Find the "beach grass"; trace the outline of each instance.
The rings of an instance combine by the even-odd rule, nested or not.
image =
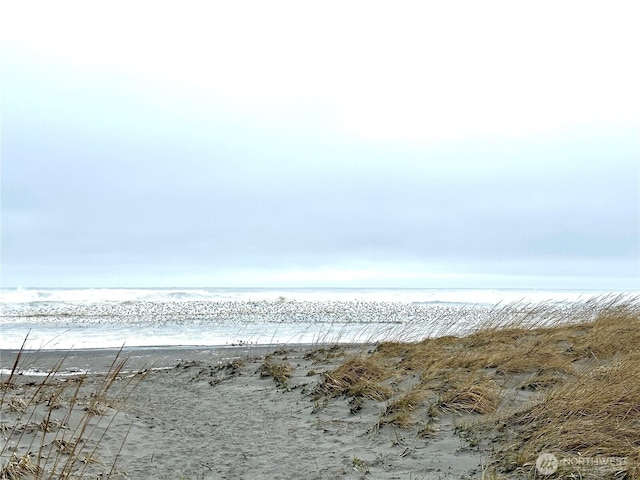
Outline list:
[[[106,435],[113,435],[112,426],[118,415],[117,405],[125,401],[131,391],[144,376],[135,374],[123,375],[127,359],[122,357],[122,350],[117,352],[108,371],[90,378],[87,374],[67,375],[62,368],[66,357],[63,353],[53,369],[41,377],[30,377],[28,381],[22,380],[22,369],[28,370],[29,365],[22,365],[25,351],[21,348],[9,373],[0,383],[0,428],[3,441],[0,448],[0,479],[37,479],[108,478],[117,478],[117,461],[126,440],[126,431],[121,440],[120,447],[106,456],[100,444]]]
[[[273,353],[265,356],[264,360],[258,371],[261,377],[272,377],[278,387],[286,390],[289,388],[287,383],[294,370],[290,363],[286,361],[277,362],[272,359]]]
[[[556,311],[548,306],[527,306],[533,310],[510,321],[502,316],[470,334],[458,337],[450,335],[413,342],[382,342],[368,353],[362,351],[323,376],[315,391],[314,401],[318,402],[318,395],[356,397],[380,403],[384,409],[375,428],[396,427],[417,429],[418,435],[427,436],[437,430],[437,418],[442,415],[472,415],[472,421],[462,430],[478,444],[482,438],[492,451],[486,465],[486,478],[537,478],[536,461],[540,454],[550,452],[559,459],[559,467],[552,478],[640,478],[640,302],[638,297],[604,297],[589,304],[595,315],[584,321],[557,314],[552,320],[539,313]],[[509,308],[498,310],[505,316]],[[541,318],[538,325],[531,318]]]

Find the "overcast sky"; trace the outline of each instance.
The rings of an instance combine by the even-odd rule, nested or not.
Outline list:
[[[621,289],[640,288],[639,30],[637,2],[201,2],[20,2],[6,2],[2,10],[2,281],[5,286],[321,286],[582,288]]]

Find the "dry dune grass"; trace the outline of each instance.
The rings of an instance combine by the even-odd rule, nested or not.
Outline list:
[[[422,372],[423,377],[438,376],[440,372],[453,370],[474,372],[483,369],[495,369],[500,373],[523,373],[534,369],[551,370],[568,373],[573,371],[572,358],[564,354],[566,338],[551,338],[554,328],[532,329],[508,329],[501,330],[483,330],[463,338],[447,337],[440,339],[428,339],[416,344],[395,347],[396,351],[402,348],[400,367],[404,369]],[[382,344],[377,351],[382,355],[389,355],[389,346]]]
[[[22,354],[21,349],[8,377],[0,384],[2,391],[0,398],[1,430],[4,441],[0,449],[0,479],[61,479],[93,477],[110,478],[115,474],[118,452],[109,460],[100,458],[100,444],[116,417],[117,412],[113,407],[116,403],[124,401],[144,375],[121,375],[127,359],[120,359],[121,351],[117,354],[109,370],[97,384],[89,384],[87,375],[63,378],[58,375],[64,362],[63,356],[51,372],[38,382],[17,382]]]
[[[286,362],[280,362],[280,363],[273,361],[271,355],[267,355],[263,363],[259,369],[259,372],[262,377],[272,377],[278,386],[279,388],[288,389],[288,382],[294,370],[290,363]]]
[[[380,420],[380,425],[393,425],[405,428],[412,425],[412,414],[418,410],[425,396],[425,392],[420,389],[414,389],[400,396],[391,402],[387,407]]]
[[[319,386],[319,392],[331,395],[343,395],[355,397],[362,397],[373,400],[385,400],[389,398],[392,392],[390,387],[383,382],[390,377],[390,371],[382,364],[377,361],[373,358],[358,357],[347,360],[344,364],[332,371],[327,373]]]
[[[530,464],[542,450],[560,451],[568,457],[593,457],[626,458],[625,478],[634,479],[640,478],[640,350],[640,316],[637,302],[630,302],[605,312],[593,323],[576,327],[577,335],[572,335],[572,344],[567,353],[579,367],[579,373],[554,386],[541,401],[508,417],[504,425],[518,432],[510,453],[517,450],[523,464]]]
[[[491,462],[497,479],[501,474],[535,476],[535,460],[540,453],[552,451],[564,458],[624,458],[627,463],[623,471],[595,471],[595,478],[617,478],[640,479],[640,297],[610,296],[588,302],[580,311],[589,313],[584,321],[556,307],[532,306],[529,313],[520,305],[517,320],[510,322],[498,317],[491,324],[467,336],[431,338],[415,343],[383,342],[371,353],[347,360],[342,366],[326,374],[317,391],[331,395],[361,396],[372,401],[384,402],[379,426],[387,425],[408,428],[418,424],[426,408],[432,418],[434,408],[443,413],[478,414],[477,430],[504,446],[493,451]],[[588,478],[587,473],[561,469],[555,478]],[[535,392],[514,403],[509,401],[524,391]],[[496,313],[505,316],[510,309],[504,308]]]
[[[614,457],[627,457],[637,463],[640,459],[640,353],[634,352],[608,365],[589,370],[568,380],[550,391],[542,401],[509,417],[505,424],[519,431],[518,447],[526,456],[533,457],[540,451],[551,447],[562,452],[589,457],[599,456]]]
[[[444,395],[439,405],[443,410],[472,413],[486,414],[494,412],[500,403],[500,395],[499,390],[494,381],[485,378],[477,380],[453,389]]]

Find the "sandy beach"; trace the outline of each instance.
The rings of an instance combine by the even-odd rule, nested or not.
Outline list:
[[[2,395],[0,407],[3,441],[0,456],[4,478],[240,479],[328,478],[417,479],[530,479],[552,470],[553,478],[638,479],[640,474],[640,375],[637,345],[640,340],[640,318],[637,300],[604,307],[595,321],[549,326],[488,328],[462,337],[446,336],[411,343],[393,342],[353,345],[305,345],[221,348],[145,348],[117,350],[39,351],[1,351]]]
[[[113,478],[139,479],[324,478],[429,478],[454,479],[479,477],[484,452],[476,446],[472,448],[455,430],[462,418],[452,416],[440,419],[436,436],[420,439],[415,428],[375,427],[386,402],[371,402],[355,413],[347,398],[338,398],[326,403],[314,399],[313,393],[323,372],[335,369],[346,357],[359,354],[365,346],[336,348],[326,355],[308,347],[271,351],[270,361],[291,364],[293,371],[285,387],[259,372],[267,352],[245,349],[146,349],[122,352],[128,359],[113,387],[114,391],[124,390],[98,419],[98,425],[109,432],[100,439],[96,463],[89,465],[86,472],[102,473],[111,469],[110,461],[117,457]],[[107,371],[118,351],[73,351],[65,361],[72,371],[83,368],[93,372]],[[23,365],[45,372],[60,359],[60,352],[40,352],[22,359]],[[42,377],[19,375],[13,379],[16,386],[7,393],[16,398],[26,398]],[[89,374],[82,386],[84,396],[95,390],[106,377],[100,374]],[[78,382],[79,375],[50,379],[53,386]],[[26,448],[33,443],[33,435],[23,435],[20,441]],[[12,352],[2,352],[2,367],[11,362]],[[60,421],[68,410],[61,408],[54,412],[55,420]],[[7,413],[2,422],[10,420]]]

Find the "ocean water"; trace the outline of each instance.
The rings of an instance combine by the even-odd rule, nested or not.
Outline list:
[[[496,319],[507,321],[529,311],[530,304],[545,305],[540,314],[549,318],[576,318],[594,314],[593,301],[612,293],[601,291],[479,289],[333,289],[329,288],[267,289],[205,288],[195,289],[0,289],[0,349],[18,349],[26,341],[26,349],[62,349],[170,346],[213,346],[340,342],[345,343],[387,340],[414,340],[430,336],[465,333]]]

